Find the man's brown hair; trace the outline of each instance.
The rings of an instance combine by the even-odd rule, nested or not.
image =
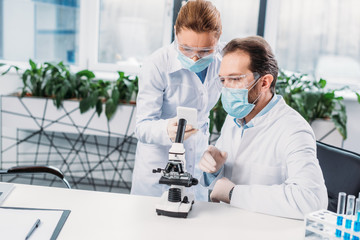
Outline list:
[[[216,8],[210,1],[198,0],[194,0],[192,1],[188,1],[180,10],[177,17],[175,25],[176,33],[180,33],[182,29],[186,28],[198,33],[209,32],[215,32],[217,37],[219,38],[222,31],[222,27],[221,23],[220,14]]]
[[[269,44],[262,37],[256,36],[250,36],[252,37],[240,38],[236,38],[231,41],[224,47],[223,52],[223,56],[238,51],[242,51],[250,55],[250,64],[249,69],[253,72],[255,72],[263,76],[267,74],[271,74],[273,76],[273,80],[271,84],[270,89],[275,94],[275,87],[278,74],[278,67],[277,62]]]

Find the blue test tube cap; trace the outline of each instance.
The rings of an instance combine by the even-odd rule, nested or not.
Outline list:
[[[351,219],[346,219],[345,224],[345,228],[347,229],[351,229],[352,221]]]
[[[350,234],[346,232],[345,231],[343,239],[346,240],[350,240]]]
[[[335,234],[336,237],[340,238],[342,234],[342,231],[338,229],[336,229]]]
[[[355,221],[354,224],[354,231],[356,232],[360,232],[360,222],[359,221]]]
[[[337,216],[337,224],[338,226],[342,226],[343,222],[343,216]]]

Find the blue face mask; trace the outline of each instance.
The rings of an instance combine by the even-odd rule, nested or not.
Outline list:
[[[196,62],[191,59],[180,52],[178,52],[178,59],[181,63],[184,68],[188,69],[193,72],[197,73],[202,71],[207,67],[211,64],[210,63],[214,60],[214,53],[211,54],[207,56],[203,57],[196,61]]]
[[[255,107],[255,103],[259,98],[261,94],[257,97],[257,98],[253,103],[249,103],[248,100],[248,94],[249,90],[247,89],[241,89],[229,88],[223,87],[222,90],[221,100],[224,109],[229,115],[238,119],[242,119],[248,115],[254,108]],[[250,88],[252,88],[258,83],[256,83]]]

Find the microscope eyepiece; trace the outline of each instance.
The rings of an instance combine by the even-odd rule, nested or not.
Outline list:
[[[187,122],[186,119],[181,118],[181,119],[178,120],[178,125],[175,141],[175,143],[183,143],[184,135]]]

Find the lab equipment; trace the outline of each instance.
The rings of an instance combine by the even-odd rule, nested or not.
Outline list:
[[[348,195],[346,204],[346,192],[340,192],[338,196],[337,214],[327,210],[321,210],[311,213],[307,214],[305,220],[305,239],[333,239],[356,240],[360,240],[360,200],[359,198],[355,200],[355,195]],[[345,224],[342,223],[345,218]],[[355,212],[353,211],[355,206]]]
[[[355,210],[355,214],[354,212],[355,215],[359,213],[357,212],[360,212],[360,198],[358,198],[356,199]]]
[[[339,195],[338,199],[337,212],[337,226],[342,226],[343,222],[343,216],[345,212],[346,194],[345,192],[340,192]],[[335,233],[336,237],[341,237],[342,233],[340,229],[336,229]]]
[[[360,237],[360,232],[353,229],[348,229],[344,226],[337,226],[337,214],[328,210],[320,210],[310,213],[305,216],[305,240],[315,239],[319,239],[338,240],[342,238],[335,235],[335,229],[339,229],[343,234],[345,240],[347,238],[344,236],[349,236],[349,239],[354,240],[358,240]]]
[[[348,195],[346,210],[346,216],[345,225],[345,229],[351,229],[352,225],[352,221],[354,210],[355,200],[355,196],[353,195]],[[350,240],[350,233],[346,232],[344,232],[344,240]]]
[[[190,187],[198,184],[198,180],[192,177],[192,175],[186,171],[185,149],[183,145],[183,140],[187,121],[181,117],[178,121],[178,127],[175,141],[169,151],[169,160],[165,168],[166,169],[157,168],[159,169],[153,169],[153,173],[163,173],[158,183],[163,184],[170,185],[170,189],[162,194],[159,204],[156,205],[156,211],[158,215],[163,215],[173,217],[179,217],[186,218],[194,203],[194,195],[191,193],[187,193],[185,187]]]
[[[346,209],[346,215],[353,215],[354,213],[355,200],[355,196],[353,195],[349,195],[348,197]]]

